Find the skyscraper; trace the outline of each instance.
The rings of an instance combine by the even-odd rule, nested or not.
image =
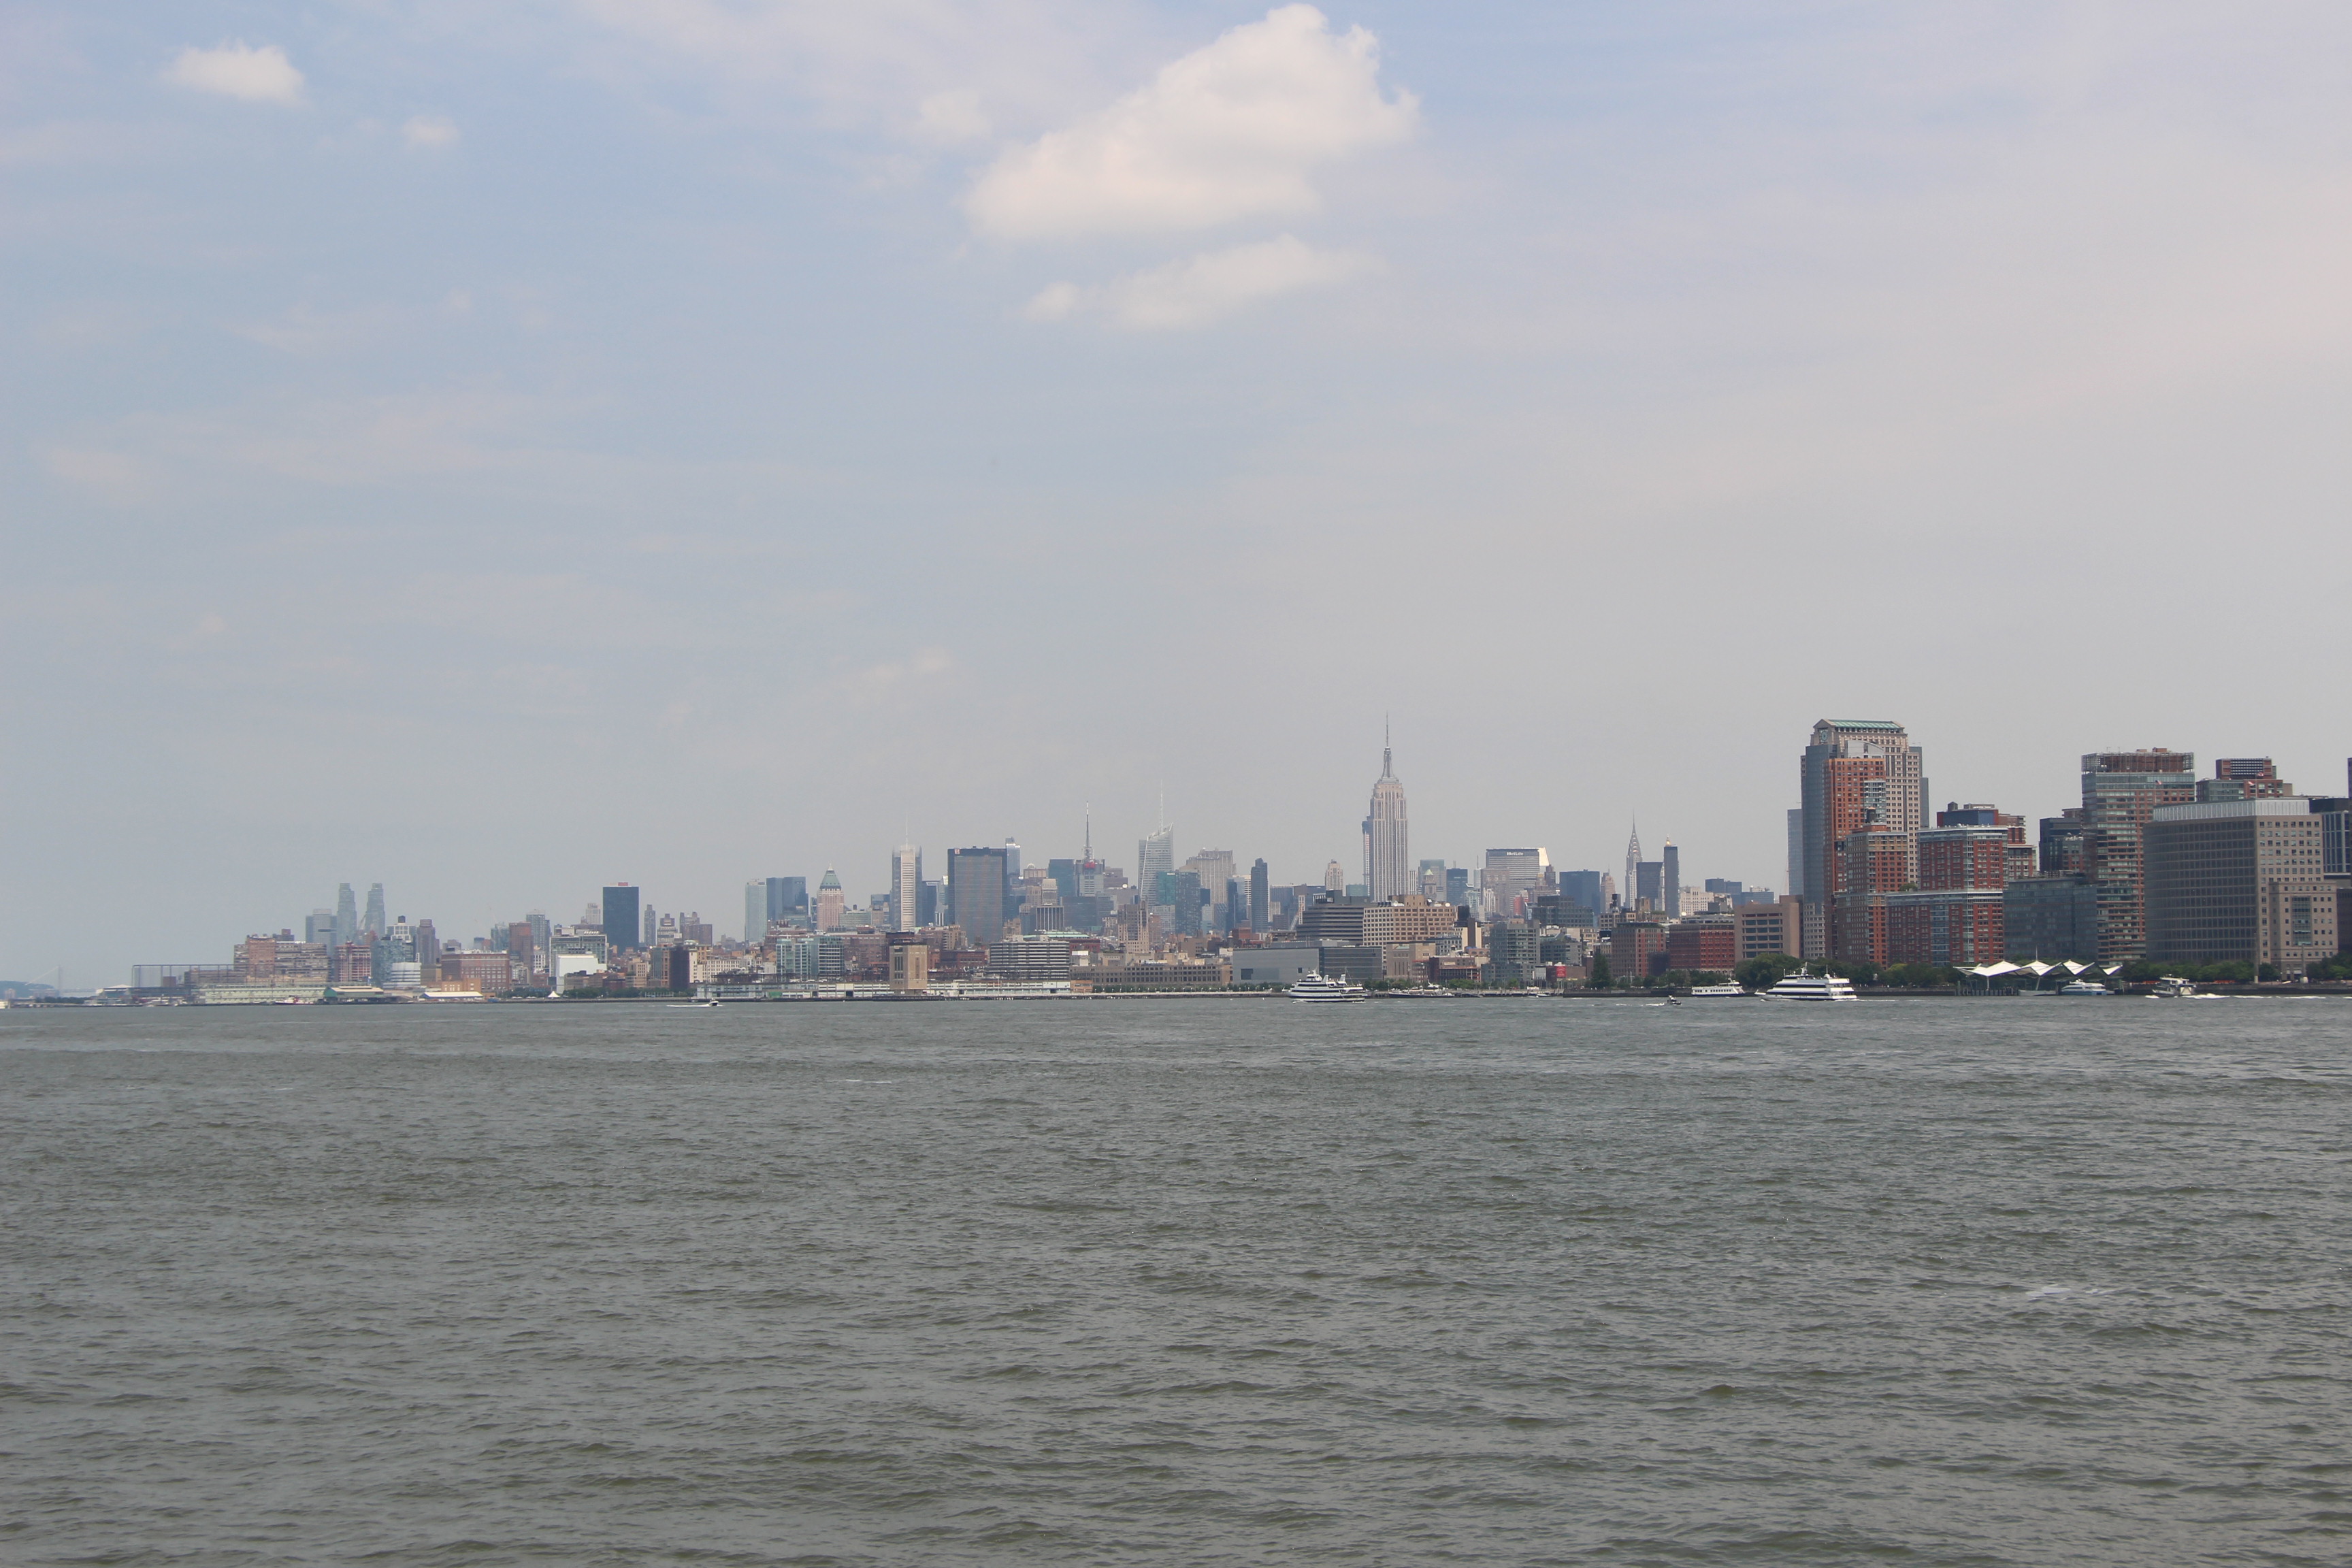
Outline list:
[[[2195,802],[2194,754],[2154,747],[2141,751],[2084,754],[2082,761],[2084,868],[2096,892],[2099,913],[2099,959],[2138,958],[2145,951],[2144,832],[2157,808]]]
[[[1248,922],[1254,931],[1263,934],[1270,929],[1270,898],[1269,869],[1265,859],[1258,858],[1254,862],[1249,879],[1248,908]]]
[[[845,893],[835,868],[828,867],[821,879],[815,899],[814,922],[816,930],[821,932],[839,931],[845,923],[846,902]]]
[[[604,887],[602,890],[600,927],[605,937],[608,950],[614,952],[640,947],[644,944],[641,933],[641,889],[625,882]]]
[[[962,928],[966,943],[978,948],[1003,939],[1009,884],[1005,850],[995,846],[950,849],[948,866],[948,923]]]
[[[892,931],[907,931],[919,929],[922,878],[920,849],[910,843],[905,843],[893,852],[891,858],[889,921]]]
[[[766,933],[768,916],[767,887],[764,879],[755,879],[745,883],[744,942],[756,944],[763,941]]]
[[[1376,901],[1416,892],[1417,887],[1409,856],[1406,799],[1402,786],[1392,772],[1392,752],[1384,737],[1382,773],[1373,786],[1365,827],[1365,879],[1371,898]]]
[[[334,942],[339,946],[357,941],[361,929],[354,894],[351,883],[339,884],[334,921]]]
[[[1663,908],[1666,915],[1677,917],[1682,914],[1682,886],[1678,850],[1674,841],[1668,839],[1663,847],[1662,857]]]
[[[1157,902],[1160,876],[1174,869],[1172,828],[1164,822],[1164,813],[1162,825],[1139,841],[1138,854],[1139,872],[1137,881],[1146,902]]]
[[[1638,826],[1636,822],[1632,825],[1625,857],[1623,879],[1620,886],[1624,908],[1630,912],[1634,906],[1641,855],[1638,835]]]
[[[1803,958],[1825,958],[1832,950],[1832,917],[1838,896],[1846,890],[1847,879],[1841,874],[1840,847],[1860,826],[1874,826],[1900,836],[1904,854],[1916,854],[1916,837],[1922,825],[1923,752],[1910,743],[1902,724],[1889,721],[1818,721],[1801,756],[1804,910]]]
[[[367,897],[362,931],[373,937],[383,934],[388,928],[383,885],[377,883],[373,885]]]

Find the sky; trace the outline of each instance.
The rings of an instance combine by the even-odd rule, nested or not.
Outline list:
[[[294,925],[348,880],[461,938],[537,908],[572,921],[608,880],[734,927],[747,878],[840,871],[854,898],[883,889],[889,848],[1020,841],[1028,858],[1076,853],[1089,805],[1097,848],[1127,868],[1164,794],[1181,852],[1223,847],[1290,883],[1359,864],[1358,826],[1390,724],[1418,859],[1541,843],[1561,867],[1619,865],[1630,822],[1702,876],[1780,887],[1799,749],[1818,718],[1896,718],[1924,748],[1931,794],[2044,816],[2077,800],[2081,752],[2143,744],[2273,757],[2305,789],[2340,792],[2352,734],[2340,689],[2352,441],[2352,12],[2338,5],[1683,3],[1262,5],[1013,0],[312,0],[303,5],[0,2],[0,978],[119,984],[132,963],[219,962],[243,933]]]

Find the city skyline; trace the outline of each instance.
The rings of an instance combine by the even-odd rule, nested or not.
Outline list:
[[[2083,750],[2165,742],[2320,777],[2337,742],[2302,729],[2332,656],[2333,575],[2274,563],[2334,558],[2352,343],[2340,8],[2043,7],[1646,7],[992,4],[898,7],[372,7],[103,8],[22,0],[0,50],[0,177],[7,192],[0,510],[10,520],[0,793],[8,835],[0,974],[127,963],[277,909],[295,919],[357,875],[471,928],[629,874],[729,923],[745,877],[835,865],[862,895],[891,845],[1069,844],[1084,802],[1123,857],[1164,781],[1183,842],[1359,875],[1369,738],[1393,710],[1417,860],[1539,841],[1564,865],[1612,867],[1630,817],[1706,870],[1783,881],[1773,820],[1725,805],[1785,794],[1786,730],[1826,712],[1900,714],[1929,750],[1945,798],[2052,804]],[[2258,621],[2282,679],[2248,680],[2191,631]]]
[[[1922,773],[1923,749],[1914,743],[1905,724],[1889,721],[1822,721],[1812,726],[1811,742],[1802,750],[1794,790],[1801,804],[1790,812],[1790,830],[1783,841],[1792,856],[1809,843],[1821,865],[1802,868],[1817,891],[1823,886],[1848,887],[1852,872],[1831,856],[1829,847],[1865,821],[1892,828],[1904,850],[1902,864],[1882,875],[1885,888],[1917,878],[1920,835],[1932,820],[1940,829],[1944,813],[1921,793],[1935,786]],[[807,875],[762,874],[740,886],[745,903],[743,936],[751,937],[751,909],[756,905],[772,924],[798,896],[802,912],[824,929],[877,926],[886,931],[909,931],[917,924],[964,925],[979,908],[1005,908],[1024,866],[1033,872],[1055,858],[1050,850],[1024,858],[1017,833],[998,843],[945,847],[935,851],[941,874],[927,881],[921,870],[924,847],[904,837],[887,853],[886,870],[874,889],[865,888],[855,868],[846,881],[828,864],[813,894]],[[2261,794],[2286,788],[2273,758],[2221,758],[2215,763],[2221,783],[2201,785],[2194,777],[2195,753],[2141,750],[2082,754],[2079,798],[2087,809],[2116,770],[2159,765],[2168,767],[2167,793],[2143,798],[2131,822],[2147,823],[2150,807],[2168,802],[2238,798],[2239,794]],[[1261,856],[1255,873],[1247,869],[1252,849],[1205,848],[1176,864],[1181,844],[1162,792],[1154,810],[1160,825],[1138,843],[1138,865],[1132,868],[1101,861],[1133,887],[1146,885],[1148,856],[1162,857],[1161,871],[1204,866],[1199,856],[1213,858],[1215,876],[1194,879],[1209,900],[1223,906],[1229,878],[1236,895],[1265,882],[1285,889],[1317,882],[1300,861],[1297,876],[1272,874]],[[1794,890],[1796,865],[1784,864],[1780,876],[1769,882],[1758,875],[1725,879],[1723,867],[1703,859],[1694,870],[1685,870],[1675,839],[1664,839],[1659,861],[1635,860],[1641,853],[1636,826],[1627,842],[1624,880],[1615,890],[1630,909],[1638,898],[1665,919],[1680,913],[1680,894],[1701,876],[1711,887],[1719,880],[1788,893]],[[604,882],[587,906],[592,921],[610,926],[615,907],[633,933],[629,945],[652,942],[657,918],[667,938],[690,910],[712,931],[732,938],[731,905],[724,900],[700,900],[687,895],[667,903],[641,881]],[[1473,886],[1503,887],[1507,904],[1515,890],[1532,899],[1538,885],[1557,876],[1564,891],[1571,875],[1604,888],[1614,872],[1576,865],[1573,858],[1552,857],[1543,846],[1518,848],[1489,847],[1475,856],[1444,862],[1467,872]],[[1802,898],[1802,924],[1793,928],[1801,957],[1867,957],[1866,950],[1846,951],[1816,895]],[[341,940],[358,906],[352,882],[337,886],[334,906],[316,905],[308,916],[285,922],[313,942],[327,931]],[[388,896],[384,881],[370,881],[366,914],[356,918],[367,931],[380,931],[413,919],[399,898]],[[1824,756],[1899,759],[1892,768],[1874,761],[1847,785],[1856,805],[1837,806],[1834,787],[1823,793],[1822,780],[1842,763],[1823,763]],[[1394,808],[1400,850],[1404,806],[1391,745],[1384,742],[1373,800],[1377,810],[1385,798]],[[530,921],[542,931],[537,940],[545,947],[546,908],[568,909],[562,899],[531,901]],[[144,952],[133,963],[145,965],[206,962],[200,955]],[[2051,809],[2084,820],[2078,828],[2097,841],[2097,812],[2074,812],[2073,801]],[[911,921],[902,915],[900,899],[911,891],[919,909],[938,909],[929,918]],[[2111,939],[2101,957],[2137,949],[2138,926],[2132,922],[2120,944]],[[1820,814],[1834,831],[1797,834],[1796,820]],[[1080,809],[1080,851],[1093,841],[1093,814],[1090,803]],[[467,921],[440,920],[441,935],[457,942],[467,941]],[[1427,891],[1422,874],[1435,859],[1423,857],[1410,883],[1396,892]],[[483,923],[494,937],[503,932],[520,910],[509,910]],[[2045,816],[2038,807],[2027,805],[2001,820],[2030,823]],[[1358,829],[1367,856],[1372,844],[1373,819],[1368,816]],[[267,921],[248,923],[240,936],[278,930]],[[436,930],[436,917],[430,912],[415,916],[428,933]],[[1783,813],[1767,802],[1760,808],[1769,820]],[[55,972],[54,966],[14,978],[29,979]],[[1357,884],[1345,891],[1370,895],[1370,887]],[[1212,927],[1244,922],[1238,913]],[[1097,862],[1063,858],[1058,864],[1090,865]],[[2046,842],[2052,823],[2043,819],[2041,829]],[[966,892],[957,892],[960,864]],[[2327,794],[2327,786],[2315,786],[2307,793]],[[566,918],[560,912],[554,920],[560,928]]]

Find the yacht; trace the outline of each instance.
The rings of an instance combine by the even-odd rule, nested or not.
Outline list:
[[[1687,994],[1693,998],[1743,997],[1749,994],[1744,988],[1735,984],[1696,985],[1690,987]]]
[[[1842,976],[1831,974],[1815,975],[1806,967],[1784,977],[1774,986],[1759,994],[1768,998],[1825,1002],[1857,1000],[1857,996],[1850,981]]]
[[[1321,1003],[1359,1002],[1368,999],[1368,990],[1341,978],[1332,978],[1318,974],[1302,977],[1286,990],[1287,996],[1294,1001]]]
[[[2115,994],[2105,984],[2095,982],[2078,978],[2060,989],[2056,994],[2060,996],[2087,997],[2092,996],[2110,996]]]

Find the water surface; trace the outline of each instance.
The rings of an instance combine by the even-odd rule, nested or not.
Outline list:
[[[1322,1007],[1208,999],[1003,1004],[33,1010],[0,1013],[7,1226],[0,1237],[0,1557],[16,1563],[853,1563],[2338,1564],[2352,1557],[2352,1011],[2335,1002],[1883,1002],[1843,1007],[1527,1001]]]

